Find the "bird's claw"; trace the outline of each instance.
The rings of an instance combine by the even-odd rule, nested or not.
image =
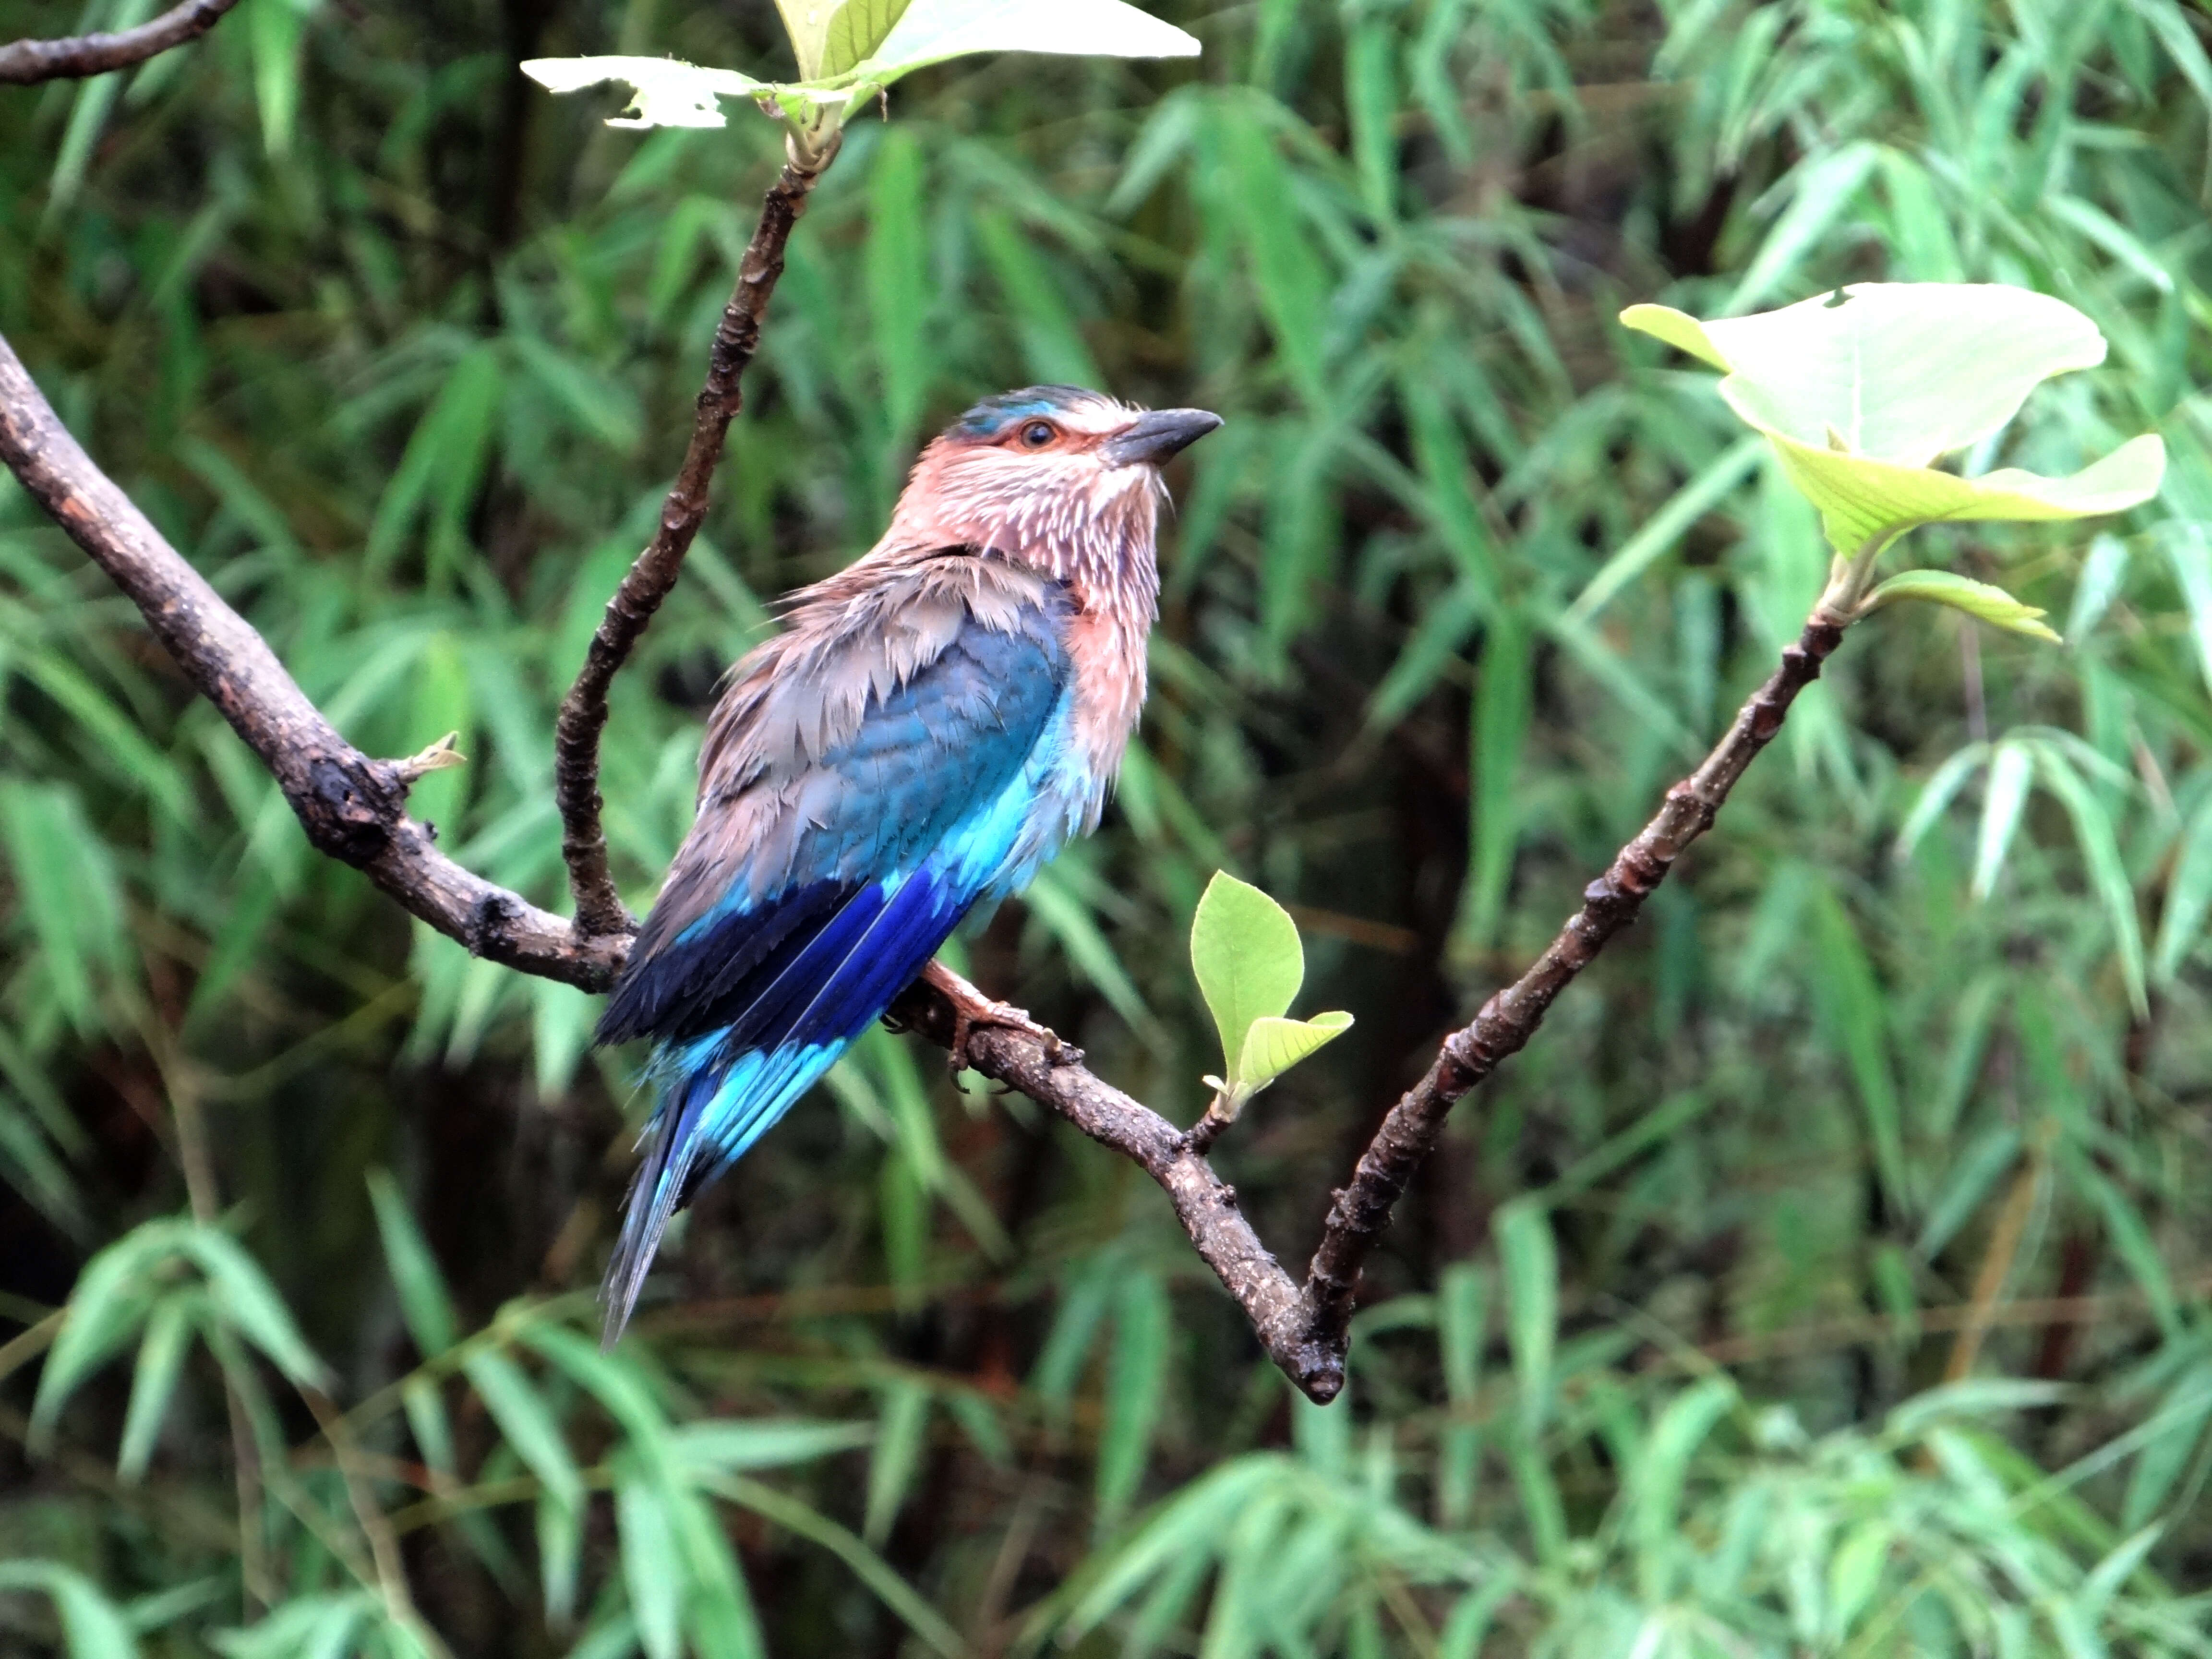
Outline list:
[[[953,1015],[953,1030],[949,1046],[948,1063],[957,1085],[960,1073],[970,1068],[969,1044],[975,1031],[985,1029],[1011,1030],[1036,1040],[1044,1050],[1048,1063],[1055,1066],[1079,1063],[1083,1051],[1064,1042],[1055,1032],[1033,1019],[1028,1012],[988,997],[968,981],[933,961],[924,972],[923,978],[946,997]]]

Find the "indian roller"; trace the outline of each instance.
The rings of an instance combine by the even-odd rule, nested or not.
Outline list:
[[[1146,641],[1158,606],[1155,540],[1164,463],[1221,422],[1201,410],[1144,410],[1084,389],[1046,385],[985,398],[924,448],[880,542],[842,572],[789,596],[786,628],[735,665],[711,714],[702,744],[696,815],[597,1028],[602,1044],[650,1037],[656,1101],[605,1285],[607,1341],[620,1336],[671,1218],[755,1144],[917,976],[963,916],[1019,890],[1071,836],[1094,829],[1145,697]]]

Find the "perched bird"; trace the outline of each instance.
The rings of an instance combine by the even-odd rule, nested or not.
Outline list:
[[[981,401],[923,451],[878,544],[842,573],[790,597],[787,629],[737,664],[711,717],[702,748],[697,813],[597,1030],[603,1044],[650,1036],[658,1097],[605,1287],[607,1341],[619,1337],[672,1215],[745,1152],[924,969],[963,915],[1020,890],[1071,836],[1093,829],[1145,698],[1146,636],[1157,614],[1156,529],[1163,463],[1221,422],[1201,410],[1141,410],[1083,389],[1048,385]]]

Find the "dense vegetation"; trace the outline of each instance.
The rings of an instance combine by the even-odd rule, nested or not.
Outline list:
[[[2197,1500],[2212,1463],[2212,1039],[2202,932],[2212,899],[2212,428],[2191,383],[2212,359],[2212,30],[2177,0],[1257,0],[1158,5],[1206,43],[1195,65],[973,59],[911,79],[849,141],[796,237],[708,533],[616,701],[606,790],[621,879],[641,907],[687,823],[700,714],[777,595],[871,542],[919,440],[981,391],[1058,379],[1230,416],[1180,474],[1146,726],[1106,824],[966,947],[974,975],[1083,1043],[1099,1073],[1187,1121],[1217,1060],[1183,943],[1205,878],[1225,866],[1288,902],[1307,933],[1311,1006],[1352,1009],[1358,1027],[1250,1107],[1219,1154],[1271,1243],[1297,1257],[1373,1121],[1485,992],[1518,969],[1794,634],[1826,569],[1817,524],[1694,369],[1613,320],[1633,300],[1741,312],[1863,278],[2012,281],[2069,300],[2112,340],[2108,366],[2048,386],[1985,454],[2061,472],[2154,428],[2174,457],[2163,501],[2104,527],[1921,532],[1916,558],[2003,581],[2064,623],[2062,650],[1909,606],[1862,626],[1650,911],[1458,1119],[1371,1269],[1345,1401],[1297,1402],[1138,1172],[1015,1098],[956,1094],[935,1052],[882,1032],[692,1214],[629,1341],[603,1359],[587,1333],[637,1111],[632,1054],[586,1053],[590,1000],[467,958],[307,848],[270,783],[74,548],[1,481],[0,1646],[154,1654],[1008,1652],[1065,1640],[1096,1654],[2152,1654],[2212,1652],[2212,1530]],[[635,137],[520,81],[518,58],[617,49],[775,67],[773,7],[248,0],[204,42],[123,78],[0,92],[0,325],[102,464],[259,627],[351,738],[396,756],[457,729],[471,761],[416,793],[463,861],[550,904],[563,897],[549,781],[552,707],[657,505],[776,139],[767,122]],[[53,7],[0,0],[0,36],[68,27]],[[79,1366],[43,1364],[74,1285]]]

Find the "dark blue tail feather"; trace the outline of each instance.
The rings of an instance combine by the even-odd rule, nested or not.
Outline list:
[[[719,1006],[736,1011],[726,1024],[679,1042],[663,1042],[651,1067],[661,1079],[659,1103],[645,1137],[643,1158],[627,1198],[623,1225],[604,1283],[605,1341],[611,1346],[626,1324],[665,1232],[677,1211],[742,1156],[921,970],[964,914],[975,896],[928,866],[888,893],[877,883],[861,888],[827,917],[811,914],[800,927],[781,929],[767,951],[755,953],[741,988],[719,972],[700,975]]]

